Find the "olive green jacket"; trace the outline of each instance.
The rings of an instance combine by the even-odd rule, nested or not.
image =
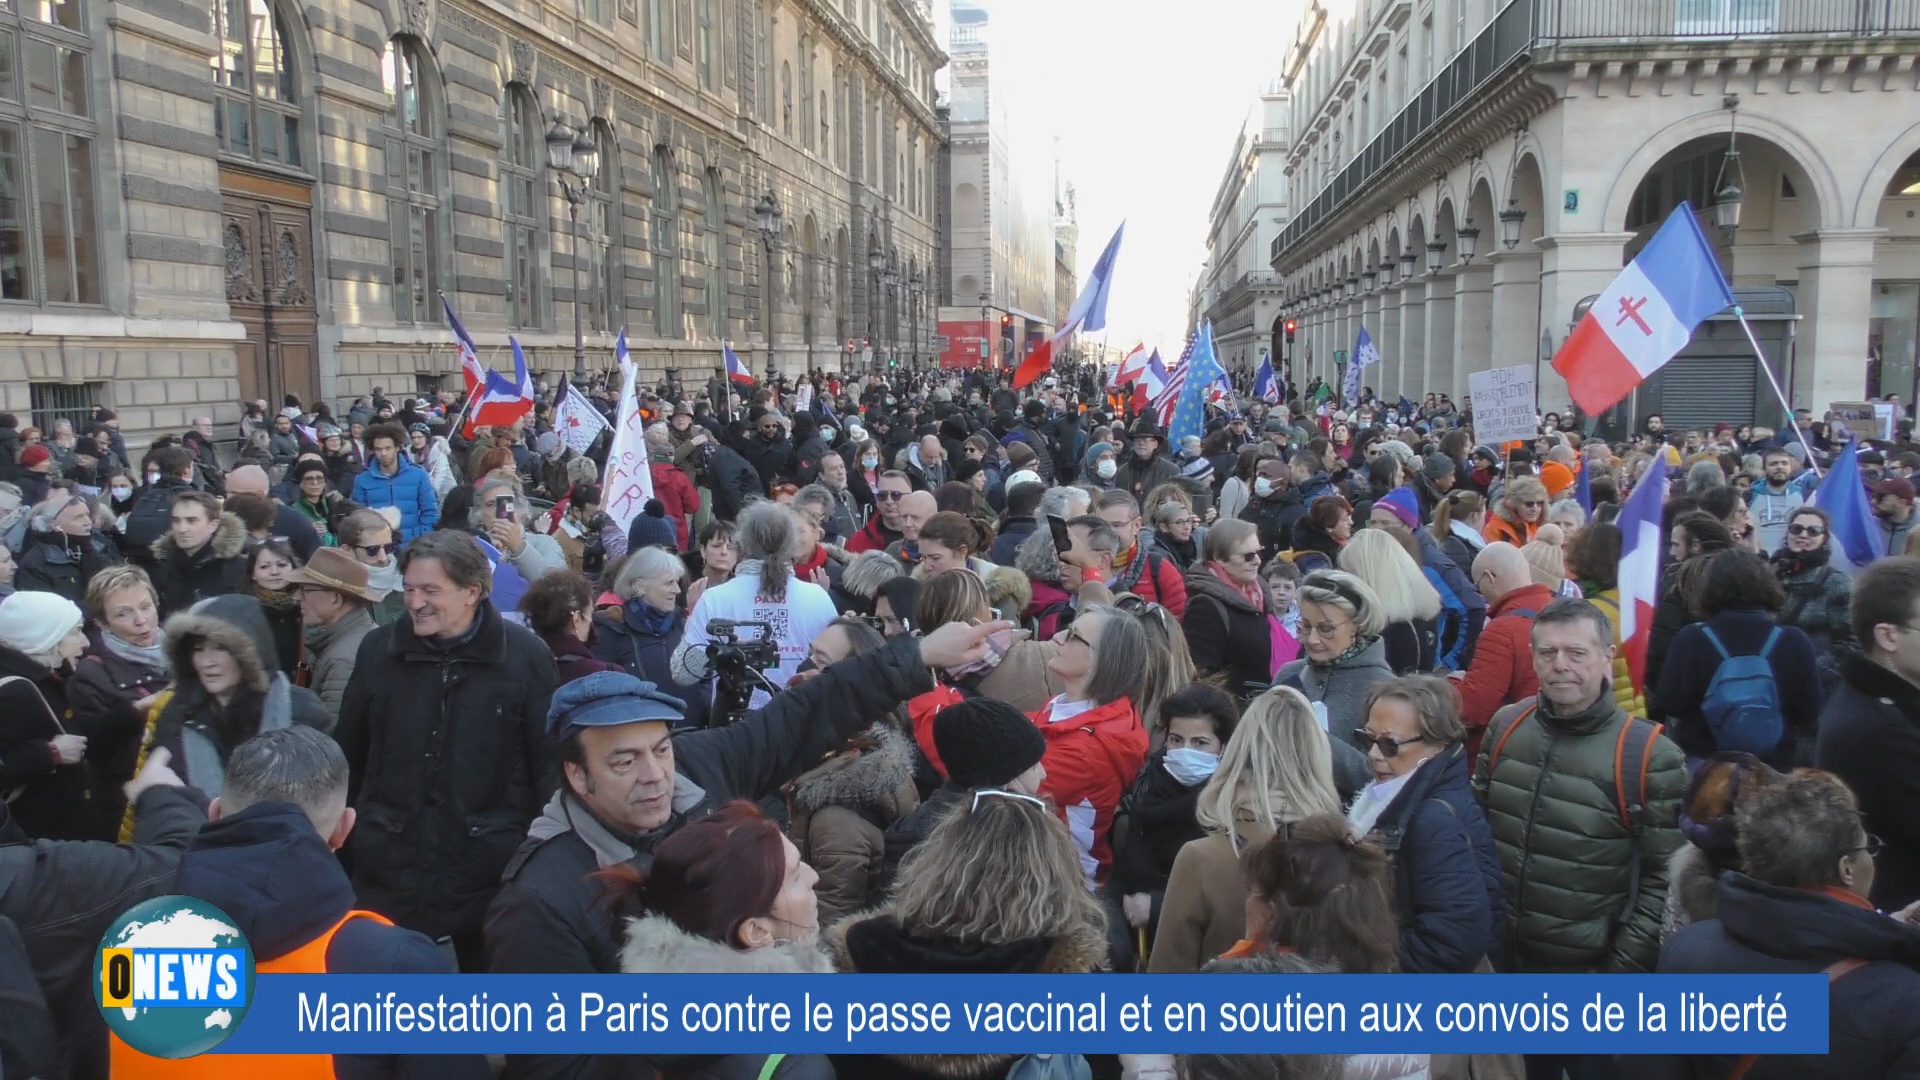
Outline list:
[[[1655,737],[1647,777],[1645,827],[1636,841],[1621,818],[1615,795],[1617,739],[1628,718],[1609,691],[1580,716],[1555,717],[1544,708],[1535,711],[1504,743],[1493,776],[1487,769],[1491,751],[1534,698],[1496,711],[1483,740],[1472,786],[1494,832],[1508,894],[1507,971],[1530,973],[1651,973],[1656,969],[1667,889],[1669,856],[1683,842],[1676,823],[1687,778],[1683,753],[1665,734]],[[1636,842],[1640,848],[1638,896],[1627,911]],[[1630,798],[1638,786],[1630,774],[1624,786]]]

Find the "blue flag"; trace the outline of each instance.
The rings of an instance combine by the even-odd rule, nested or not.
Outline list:
[[[1176,445],[1187,435],[1204,436],[1205,408],[1210,388],[1224,373],[1214,354],[1212,329],[1210,323],[1203,323],[1191,346],[1191,354],[1181,369],[1186,374],[1168,431],[1169,445]]]
[[[1253,386],[1253,397],[1277,405],[1280,401],[1280,390],[1273,366],[1271,355],[1264,355],[1262,364],[1257,373]]]
[[[1589,467],[1586,457],[1583,452],[1579,457],[1575,491],[1575,498],[1589,517],[1593,509],[1593,502],[1590,484]]]
[[[1866,489],[1861,478],[1856,454],[1850,445],[1838,452],[1834,464],[1815,493],[1814,505],[1825,511],[1831,519],[1830,543],[1844,558],[1833,562],[1851,576],[1886,554],[1886,537],[1869,505]]]

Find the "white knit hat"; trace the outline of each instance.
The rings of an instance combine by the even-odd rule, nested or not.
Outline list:
[[[0,602],[0,644],[32,657],[54,653],[63,639],[81,624],[83,617],[81,610],[70,601],[54,593],[35,591],[20,591]]]

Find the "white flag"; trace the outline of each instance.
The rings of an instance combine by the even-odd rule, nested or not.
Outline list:
[[[556,403],[553,416],[554,429],[565,443],[578,454],[586,454],[601,432],[611,426],[607,420],[576,387],[570,383],[564,386],[560,400]]]
[[[653,498],[653,488],[644,436],[645,420],[641,414],[637,388],[638,367],[629,367],[623,382],[603,484],[603,507],[621,531],[626,531],[634,517],[641,513],[647,500]],[[616,353],[625,353],[623,332]]]

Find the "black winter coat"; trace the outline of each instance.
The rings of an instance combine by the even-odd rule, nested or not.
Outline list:
[[[163,478],[154,485],[140,489],[136,494],[122,534],[127,555],[150,569],[158,561],[150,549],[169,531],[172,500],[178,493],[194,489],[191,483],[175,478]]]
[[[56,1023],[62,1060],[71,1064],[47,1076],[103,1077],[109,1074],[107,1029],[92,992],[96,982],[91,965],[103,934],[122,913],[144,900],[170,893],[181,853],[206,821],[205,797],[190,787],[156,787],[143,792],[136,807],[132,844],[80,843],[46,840],[0,846],[0,914],[16,923]]]
[[[371,631],[361,645],[334,732],[350,766],[349,799],[359,818],[346,848],[361,904],[432,937],[478,932],[503,870],[556,783],[556,747],[545,731],[548,707],[557,679],[551,653],[533,632],[504,620],[489,600],[481,602],[472,636],[449,645],[416,637],[410,616]]]
[[[16,590],[49,592],[62,596],[78,606],[83,606],[87,584],[96,573],[119,562],[119,554],[110,540],[99,534],[77,539],[76,545],[63,532],[30,532],[26,550],[20,557],[15,586]]]
[[[1876,858],[1872,902],[1886,910],[1898,910],[1920,898],[1920,781],[1920,688],[1864,657],[1851,655],[1841,663],[1841,686],[1828,701],[1820,720],[1814,764],[1839,776],[1858,797],[1865,829],[1883,840],[1885,846]]]
[[[1668,733],[1689,757],[1706,757],[1719,748],[1702,713],[1708,688],[1723,659],[1704,633],[1709,627],[1732,656],[1756,655],[1776,625],[1773,615],[1759,608],[1727,609],[1704,621],[1683,627],[1669,645],[1658,690],[1659,709],[1668,724]],[[1792,626],[1782,628],[1767,661],[1773,673],[1785,731],[1775,751],[1758,755],[1777,768],[1791,768],[1796,738],[1813,739],[1823,703],[1817,663],[1811,643],[1804,632]]]
[[[1376,820],[1374,829],[1393,858],[1396,912],[1400,929],[1398,959],[1403,972],[1431,974],[1471,973],[1483,957],[1498,959],[1507,903],[1497,846],[1484,813],[1472,796],[1468,781],[1469,766],[1464,746],[1455,743],[1424,764]]]
[[[1827,1055],[1761,1056],[1746,1074],[1748,1080],[1849,1080],[1920,1077],[1920,929],[1818,892],[1770,886],[1729,870],[1720,879],[1720,918],[1682,928],[1662,946],[1658,968],[1660,974],[1818,974],[1843,958],[1871,961],[1830,984]],[[1729,1075],[1735,1060],[1728,1056],[1699,1055],[1636,1060],[1635,1074],[1665,1080],[1718,1080]]]
[[[1270,684],[1274,666],[1271,659],[1272,634],[1267,613],[1255,609],[1244,596],[1224,585],[1203,562],[1187,573],[1188,604],[1182,623],[1197,673],[1202,676],[1224,674],[1224,687],[1230,694],[1245,695],[1248,684]]]
[[[711,480],[712,508],[715,519],[737,522],[741,510],[750,498],[764,497],[767,490],[753,464],[732,448],[722,444],[717,446],[707,466]]]
[[[668,824],[648,835],[616,837],[636,852],[631,862],[643,870],[650,862],[651,849],[675,829],[733,799],[761,800],[809,769],[880,715],[935,687],[927,668],[919,660],[917,640],[900,636],[879,651],[847,659],[774,697],[766,706],[733,725],[678,734],[673,741],[677,777],[674,815]],[[486,918],[487,970],[493,973],[619,973],[619,937],[596,884],[587,878],[599,868],[594,850],[571,829],[545,839],[528,839],[513,857]],[[585,1055],[511,1057],[507,1074],[520,1080],[582,1080],[624,1076],[618,1059]]]
[[[1114,860],[1109,880],[1114,895],[1146,893],[1152,898],[1152,923],[1156,923],[1175,857],[1186,843],[1206,835],[1195,818],[1198,798],[1205,785],[1183,786],[1165,767],[1165,748],[1148,755],[1141,772],[1116,808],[1113,835]]]
[[[171,680],[166,671],[122,658],[104,648],[101,629],[90,633],[90,645],[67,682],[68,702],[73,714],[68,729],[89,739],[87,757],[94,804],[112,821],[116,836],[125,800],[120,787],[132,778],[146,715],[133,704],[165,688]]]
[[[0,644],[0,676],[18,679],[0,686],[0,796],[20,792],[9,804],[14,823],[30,838],[67,840],[91,838],[87,761],[58,766],[49,740],[67,731],[70,717],[65,677],[12,648]]]
[[[782,437],[770,442],[752,434],[739,449],[741,454],[752,466],[765,486],[781,479],[791,481],[795,480],[797,457],[794,445],[790,439]]]
[[[164,618],[206,598],[244,590],[247,574],[245,551],[247,533],[239,518],[224,512],[213,538],[197,552],[189,555],[179,550],[171,534],[162,535],[150,548],[154,560],[153,583],[159,598],[159,613]]]
[[[1241,519],[1256,524],[1263,554],[1267,559],[1291,546],[1294,526],[1307,514],[1307,507],[1296,492],[1290,490],[1264,498],[1253,497],[1239,515]]]

